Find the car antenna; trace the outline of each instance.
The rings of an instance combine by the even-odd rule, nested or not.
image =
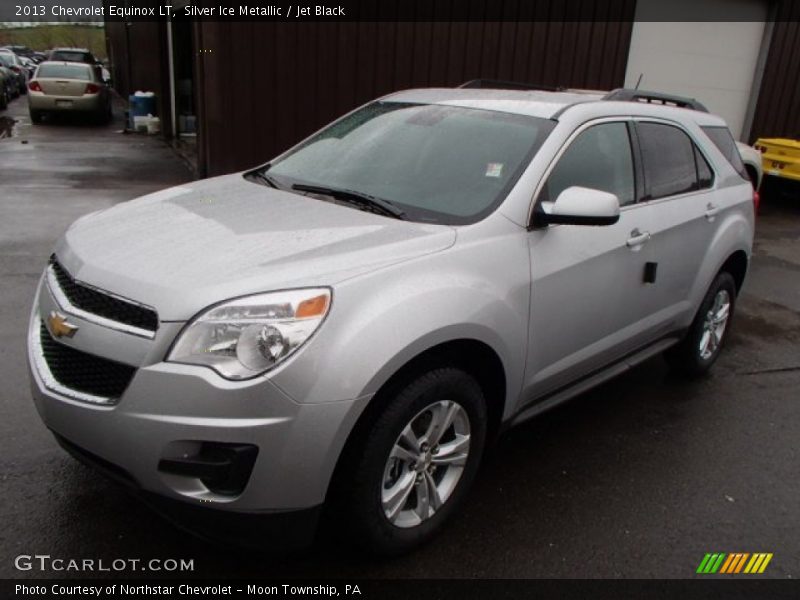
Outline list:
[[[643,77],[643,73],[640,73],[639,77],[636,84],[634,88],[636,90],[638,90],[640,84]]]

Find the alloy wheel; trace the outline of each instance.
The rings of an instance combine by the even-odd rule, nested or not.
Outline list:
[[[707,313],[703,323],[703,327],[698,349],[702,360],[708,360],[716,353],[720,346],[729,318],[731,306],[730,296],[727,290],[721,288],[715,296],[713,304]]]
[[[448,500],[461,478],[468,459],[470,447],[470,424],[468,414],[459,403],[448,400],[441,400],[431,404],[415,415],[405,426],[395,442],[386,461],[381,489],[381,502],[385,517],[392,524],[401,528],[415,527],[432,517]]]

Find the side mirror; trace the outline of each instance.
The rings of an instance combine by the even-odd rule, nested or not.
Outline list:
[[[619,201],[616,195],[604,191],[576,186],[572,186],[562,191],[554,202],[543,202],[538,205],[534,224],[541,225],[557,224],[599,226],[612,225],[618,221],[620,212]]]

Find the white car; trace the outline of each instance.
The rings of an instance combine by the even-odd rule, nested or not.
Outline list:
[[[761,155],[756,149],[742,142],[736,142],[736,146],[743,162],[746,170],[755,190],[760,189],[763,176],[762,160]]]

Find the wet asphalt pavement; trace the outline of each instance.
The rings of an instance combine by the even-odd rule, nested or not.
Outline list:
[[[19,554],[44,554],[64,558],[181,558],[194,560],[193,576],[258,577],[623,577],[630,578],[691,577],[706,552],[774,552],[766,577],[800,577],[800,196],[764,199],[755,256],[728,346],[709,378],[689,383],[673,376],[659,358],[508,433],[491,449],[466,505],[438,539],[415,554],[390,561],[375,561],[323,541],[301,557],[276,557],[219,548],[177,530],[112,483],[65,455],[39,420],[29,394],[25,354],[26,320],[36,284],[53,244],[72,220],[83,214],[190,179],[189,172],[164,143],[154,138],[120,135],[121,118],[107,128],[68,122],[31,127],[24,97],[1,115],[18,119],[0,144],[0,485],[0,577],[48,577],[79,574],[15,570],[12,559]]]

